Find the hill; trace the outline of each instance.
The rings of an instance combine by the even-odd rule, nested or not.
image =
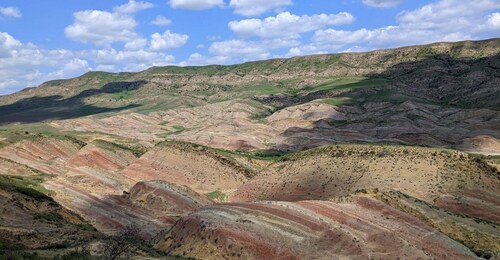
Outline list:
[[[96,132],[128,138],[134,138],[151,145],[166,139],[175,139],[223,148],[243,150],[275,149],[280,150],[297,150],[322,144],[351,142],[362,143],[386,143],[446,147],[486,153],[498,153],[498,131],[500,100],[499,39],[472,42],[440,43],[369,52],[321,55],[259,61],[229,66],[183,67],[155,67],[139,73],[120,73],[90,72],[78,78],[47,82],[38,87],[0,97],[0,124],[44,122],[59,131]],[[306,144],[302,142],[305,138],[312,140]]]
[[[53,81],[0,98],[0,230],[4,236],[0,240],[0,259],[7,244],[19,246],[8,252],[30,258],[35,252],[50,257],[63,253],[105,256],[110,245],[127,245],[124,256],[150,258],[171,256],[207,259],[318,258],[377,258],[474,259],[500,257],[500,172],[500,39],[435,44],[369,52],[319,55],[262,61],[226,66],[182,67],[154,67],[138,73],[90,72],[73,79]],[[83,247],[92,249],[87,253],[78,251]]]

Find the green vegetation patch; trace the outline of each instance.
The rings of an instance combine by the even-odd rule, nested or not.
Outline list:
[[[130,99],[134,97],[134,91],[125,90],[125,91],[120,92],[116,93],[108,94],[110,98],[117,100],[126,100]]]
[[[115,149],[119,149],[124,150],[130,152],[136,157],[138,158],[147,152],[147,148],[140,145],[132,145],[116,143],[103,140],[99,139],[98,139],[94,141],[95,143],[103,148],[108,149],[114,150]]]
[[[220,191],[217,190],[206,194],[207,197],[213,200],[216,200],[222,202],[226,201],[228,199],[228,195],[225,194]]]
[[[40,185],[51,175],[42,174],[35,176],[20,176],[0,175],[0,188],[15,191],[36,199],[54,201],[50,196],[51,192]]]
[[[315,86],[308,87],[303,90],[315,91],[322,90],[334,90],[355,89],[366,88],[381,87],[385,85],[389,82],[387,79],[368,79],[360,77],[348,77],[344,78],[340,78]]]
[[[353,103],[351,98],[345,97],[334,97],[336,98],[332,98],[322,99],[321,102],[330,105],[335,106],[339,106],[351,104]]]
[[[87,144],[78,138],[77,138],[75,133],[59,131],[58,129],[52,127],[46,123],[31,123],[29,124],[12,124],[0,126],[0,136],[6,139],[0,142],[0,148],[7,145],[23,140],[28,139],[34,139],[46,137],[69,141],[77,145],[81,148]]]
[[[180,125],[174,125],[171,127],[175,130],[167,132],[161,134],[157,134],[157,136],[163,138],[167,138],[171,136],[172,135],[179,134],[184,131],[186,130],[186,128]]]

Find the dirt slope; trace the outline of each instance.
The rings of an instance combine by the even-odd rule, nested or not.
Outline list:
[[[171,142],[166,142],[158,145],[146,153],[138,160],[122,171],[123,175],[135,181],[150,180],[161,180],[180,185],[184,185],[199,193],[207,193],[219,190],[229,192],[236,189],[250,178],[255,173],[236,162],[204,147],[185,143]]]
[[[474,259],[475,255],[462,245],[450,239],[411,216],[400,212],[376,200],[361,197],[349,202],[338,203],[323,201],[240,203],[217,205],[203,208],[176,224],[160,247],[169,252],[185,256],[207,259],[364,259],[410,258],[433,259]]]
[[[62,207],[56,202],[49,197],[31,188],[20,185],[4,176],[0,176],[0,210],[1,214],[0,223],[0,254],[5,250],[56,248],[63,248],[76,246],[84,244],[95,238],[98,234],[90,224],[76,214]]]
[[[336,145],[316,148],[292,155],[282,162],[277,163],[239,188],[232,198],[237,201],[256,200],[283,200],[292,201],[310,199],[327,199],[333,197],[345,196],[360,190],[379,189],[394,189],[431,203],[436,199],[446,194],[463,193],[491,195],[498,198],[498,191],[500,187],[498,181],[498,173],[495,169],[465,153],[449,150],[427,148],[359,145]]]

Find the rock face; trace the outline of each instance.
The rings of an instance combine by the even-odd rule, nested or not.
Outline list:
[[[185,186],[180,186],[170,183],[162,181],[149,181],[145,182],[140,182],[134,185],[129,192],[129,198],[133,204],[146,209],[152,212],[159,218],[171,216],[177,217],[186,215],[197,210],[200,207],[212,204],[213,202],[205,196],[197,193]]]
[[[345,259],[396,258],[449,259],[474,259],[475,255],[462,245],[448,238],[434,229],[429,227],[414,217],[396,210],[379,201],[362,197],[358,197],[349,202],[338,203],[323,201],[238,203],[205,207],[176,224],[160,247],[168,252],[180,255],[206,259]]]

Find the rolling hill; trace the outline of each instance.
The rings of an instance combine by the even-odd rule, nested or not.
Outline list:
[[[131,242],[130,254],[135,257],[170,257],[206,259],[308,259],[384,259],[391,258],[456,259],[499,258],[500,252],[500,39],[435,44],[369,52],[319,55],[251,62],[229,66],[179,67],[154,67],[138,73],[89,72],[77,78],[53,81],[0,98],[0,232],[0,256],[49,257],[71,253],[99,255],[130,231],[145,244]]]

